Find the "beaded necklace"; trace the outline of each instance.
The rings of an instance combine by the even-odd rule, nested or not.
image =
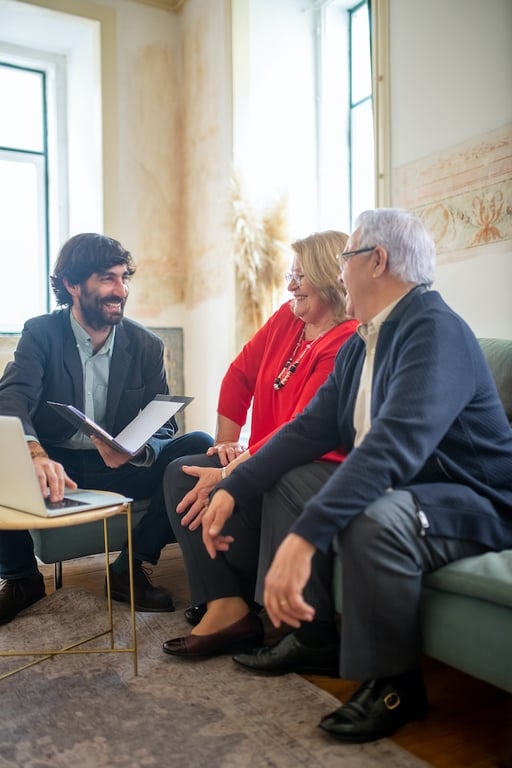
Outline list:
[[[283,388],[289,379],[296,370],[301,361],[312,345],[313,341],[308,342],[298,357],[294,360],[295,357],[305,337],[305,325],[300,333],[298,340],[292,354],[285,363],[282,369],[275,379],[273,386],[275,390],[279,390]]]
[[[330,330],[338,324],[335,321],[331,326],[321,333],[314,339],[308,342],[302,351],[294,361],[294,359],[305,337],[306,327],[305,324],[299,335],[299,337],[295,347],[291,355],[284,365],[282,369],[275,379],[273,387],[278,391],[284,387],[289,379],[296,370],[302,359],[312,346],[316,342]]]

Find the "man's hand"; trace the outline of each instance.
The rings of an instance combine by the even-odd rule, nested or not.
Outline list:
[[[72,490],[76,489],[77,485],[66,473],[62,465],[46,456],[40,454],[33,458],[34,467],[43,497],[48,499],[53,502],[58,502],[63,499],[65,488]]]
[[[211,558],[214,559],[217,553],[223,551],[227,551],[230,545],[235,539],[231,536],[223,536],[221,533],[226,522],[232,514],[235,506],[235,500],[226,490],[219,490],[213,497],[209,505],[204,514],[202,521],[202,534],[203,542]]]
[[[121,452],[111,447],[106,443],[95,436],[91,436],[91,439],[101,456],[107,467],[114,469],[124,465],[134,458],[132,455],[126,452]]]
[[[209,502],[209,493],[221,480],[219,468],[215,468],[191,466],[182,466],[184,474],[199,478],[197,484],[185,495],[176,508],[176,513],[183,516],[181,520],[181,525],[185,527],[188,526],[192,530],[197,529],[201,523],[202,518]]]
[[[311,561],[316,550],[313,545],[297,534],[291,533],[286,537],[278,548],[265,579],[264,598],[264,604],[270,619],[275,627],[279,628],[282,622],[298,629],[302,621],[312,621],[315,614],[315,609],[303,600],[303,591],[311,573]]]

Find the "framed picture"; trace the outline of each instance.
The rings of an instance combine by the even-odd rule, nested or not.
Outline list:
[[[176,328],[151,327],[150,330],[162,339],[164,346],[164,362],[167,374],[167,380],[171,394],[176,395],[187,395],[184,391],[184,361],[183,338],[183,329]],[[185,425],[186,409],[176,416],[180,435],[184,434],[185,430]]]

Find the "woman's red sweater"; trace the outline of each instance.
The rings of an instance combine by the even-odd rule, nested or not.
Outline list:
[[[252,455],[285,423],[289,421],[307,405],[332,370],[336,354],[344,342],[352,335],[359,324],[357,320],[347,320],[336,326],[314,341],[283,388],[278,390],[274,389],[274,381],[296,349],[304,328],[304,322],[296,317],[287,302],[278,309],[247,343],[228,368],[221,385],[218,404],[218,412],[241,426],[245,424],[252,400],[251,428],[249,443],[249,449]],[[326,460],[341,462],[345,456],[341,452],[333,451],[321,458]],[[308,342],[302,341],[293,358],[297,359]]]

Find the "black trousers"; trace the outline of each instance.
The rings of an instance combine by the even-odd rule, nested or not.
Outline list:
[[[235,540],[226,553],[218,553],[215,559],[211,559],[203,544],[201,526],[193,531],[181,525],[181,516],[176,513],[176,507],[186,493],[194,487],[197,478],[186,475],[181,469],[184,464],[195,466],[220,468],[220,463],[217,456],[210,457],[203,454],[177,459],[168,466],[164,475],[163,487],[168,516],[176,539],[181,547],[187,570],[191,594],[192,603],[196,605],[220,598],[236,596],[241,597],[249,603],[254,599],[254,593],[259,554],[261,507],[261,498],[246,508],[236,510],[225,526],[224,533],[233,536]]]

